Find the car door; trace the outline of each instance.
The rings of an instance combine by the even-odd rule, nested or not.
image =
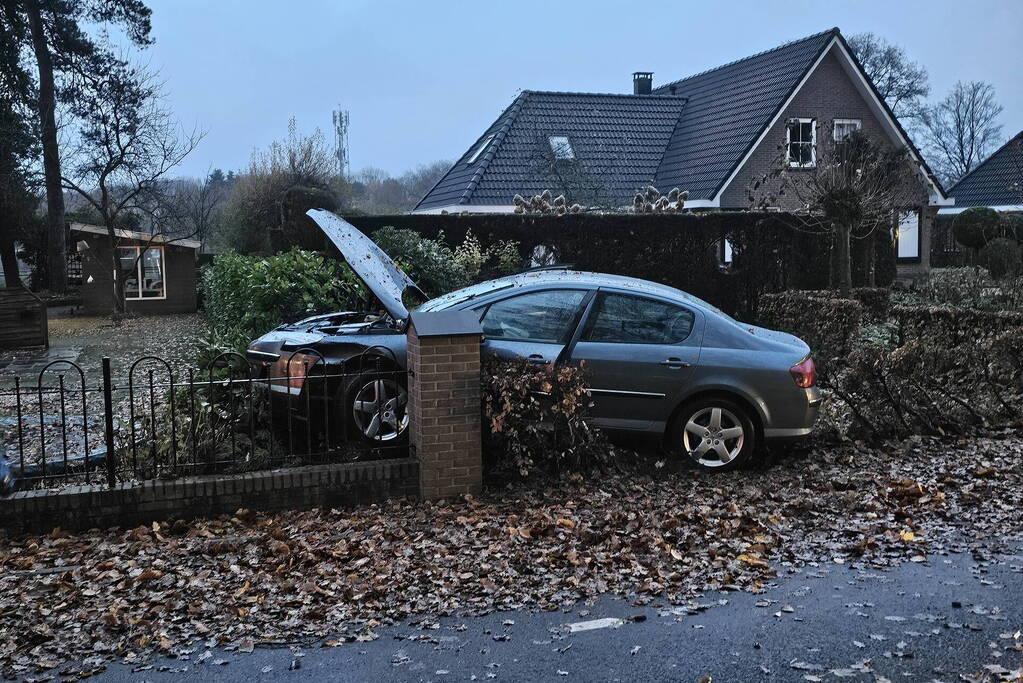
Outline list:
[[[484,336],[481,351],[484,358],[517,359],[526,359],[539,365],[548,365],[556,362],[573,334],[581,316],[582,304],[590,293],[587,289],[556,288],[530,291],[499,299],[474,309],[480,313]]]
[[[661,430],[675,407],[700,356],[703,322],[700,312],[676,302],[656,297],[602,288],[588,308],[585,320],[578,331],[570,352],[571,362],[582,362],[586,369],[594,403],[590,414],[603,427],[638,430]]]

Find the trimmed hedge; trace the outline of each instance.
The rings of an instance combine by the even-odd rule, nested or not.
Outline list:
[[[900,339],[905,341],[924,339],[952,347],[984,342],[1010,331],[1023,328],[1023,313],[1007,311],[991,311],[965,308],[913,306],[897,306],[892,309],[892,315],[899,327]]]
[[[831,373],[850,349],[852,340],[861,328],[864,318],[864,305],[856,300],[839,298],[830,291],[792,291],[764,295],[761,297],[758,321],[762,326],[790,333],[804,340],[811,347],[822,384],[827,384]]]
[[[791,289],[826,289],[831,265],[829,236],[793,229],[782,213],[713,212],[688,214],[571,214],[562,216],[501,214],[460,214],[352,216],[346,219],[368,234],[386,226],[410,229],[432,238],[442,234],[448,245],[460,244],[470,229],[484,247],[511,239],[518,243],[523,260],[528,260],[536,247],[546,247],[560,263],[570,263],[580,269],[631,276],[671,285],[708,300],[728,312],[754,320],[762,294]],[[873,254],[880,255],[873,268],[877,284],[889,285],[895,274],[895,252],[886,240],[861,240],[865,248],[854,249],[854,285],[867,285],[871,268],[866,265]],[[734,245],[733,265],[728,269],[720,265],[719,248],[725,237]]]
[[[982,429],[1019,425],[1023,410],[1023,314],[955,308],[897,306],[891,312],[898,330],[897,341],[887,344],[860,340],[849,355],[845,367],[832,384],[833,391],[849,408],[856,423],[869,435],[877,438],[902,437],[917,434],[939,435],[960,434]]]

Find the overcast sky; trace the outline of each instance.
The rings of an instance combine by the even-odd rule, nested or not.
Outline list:
[[[244,169],[253,150],[285,136],[291,116],[306,133],[318,127],[330,136],[332,110],[339,106],[351,112],[350,149],[353,171],[369,165],[397,174],[418,164],[459,157],[521,89],[630,92],[632,71],[654,71],[655,86],[837,25],[846,35],[870,30],[901,46],[930,72],[933,99],[943,96],[956,80],[985,80],[993,84],[1004,110],[1001,120],[1005,137],[1023,129],[1023,0],[828,0],[656,2],[547,1],[476,2],[356,0],[151,0],[155,45],[145,51],[144,58],[165,78],[171,107],[183,124],[204,127],[208,136],[181,169],[184,175],[202,175],[210,168]]]

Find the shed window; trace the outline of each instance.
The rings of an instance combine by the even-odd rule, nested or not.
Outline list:
[[[815,151],[816,137],[815,119],[810,118],[795,118],[788,121],[786,132],[786,152],[789,165],[793,167],[814,167],[816,159]]]
[[[163,247],[154,247],[146,248],[138,246],[118,248],[120,268],[120,276],[124,283],[125,298],[129,300],[154,299],[166,299],[165,278],[165,260]]]
[[[556,160],[570,160],[575,158],[574,151],[567,136],[550,136],[549,141],[550,147]]]

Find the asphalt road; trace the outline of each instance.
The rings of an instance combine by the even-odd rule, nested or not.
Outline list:
[[[381,629],[379,640],[327,648],[258,648],[250,654],[198,647],[187,659],[161,659],[142,671],[117,663],[98,678],[104,681],[286,681],[699,681],[784,681],[823,680],[960,681],[959,673],[975,673],[992,664],[1011,670],[1023,667],[1023,639],[1015,635],[1023,626],[1023,551],[981,560],[967,555],[931,556],[927,563],[910,563],[887,571],[833,564],[811,567],[782,577],[763,594],[721,593],[705,595],[698,608],[639,607],[611,598],[567,612],[543,613],[507,612],[472,618],[444,618],[432,629],[409,626]]]

